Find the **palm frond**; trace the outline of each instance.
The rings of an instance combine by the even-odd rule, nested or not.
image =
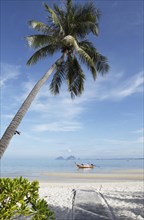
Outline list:
[[[72,8],[73,4],[72,6],[72,1],[70,0],[68,0],[64,2],[65,8],[63,9],[63,13],[64,14],[60,13],[60,18],[61,24],[63,27],[63,31],[64,29],[65,36],[70,34],[71,32],[71,24],[73,23],[71,18],[73,17]]]
[[[80,57],[81,61],[85,63],[92,73],[94,80],[95,80],[97,76],[96,71],[96,69],[93,61],[89,55],[83,50],[82,49],[78,49],[77,51]]]
[[[81,95],[84,89],[84,83],[85,77],[80,65],[79,64],[77,59],[75,58],[77,57],[71,57],[73,56],[69,55],[66,62],[66,66],[65,68],[66,72],[66,76],[68,87],[68,89],[71,95],[71,98],[75,98],[73,97]]]
[[[98,56],[98,53],[92,42],[88,41],[89,40],[86,40],[78,42],[78,44],[80,47],[82,49],[90,56],[94,63],[95,65],[96,63],[98,58],[97,54]]]
[[[75,40],[75,44],[73,45],[75,45],[75,49],[79,55],[81,60],[81,61],[85,63],[92,73],[94,80],[96,79],[96,70],[93,60],[89,55],[89,54],[84,51],[86,50],[84,50],[78,46],[77,42]]]
[[[63,43],[64,47],[67,47],[71,49],[73,47],[79,56],[82,62],[85,63],[92,73],[94,79],[96,79],[96,69],[92,58],[80,47],[79,46],[77,43],[76,39],[73,36],[69,35],[67,36],[63,39]]]
[[[58,65],[56,69],[56,73],[55,71],[52,81],[50,85],[50,89],[51,93],[55,95],[59,94],[60,88],[62,84],[62,82],[65,78],[65,63],[64,62],[60,64],[62,65]]]
[[[94,35],[98,36],[99,32],[99,27],[98,23],[96,24],[92,22],[88,21],[79,22],[77,21],[78,22],[73,25],[70,26],[72,26],[71,30],[71,34],[81,38],[85,38],[86,36],[87,35],[92,32]]]
[[[55,13],[56,13],[60,21],[60,22],[62,26],[62,23],[65,19],[65,14],[66,14],[64,10],[60,9],[55,3],[54,5]]]
[[[64,31],[57,16],[55,12],[45,3],[44,4],[44,5],[47,11],[49,12],[50,16],[51,17],[49,17],[56,27],[59,27],[59,31],[61,32],[65,32]]]
[[[28,20],[28,25],[32,28],[38,31],[40,31],[45,34],[48,33],[50,33],[48,32],[52,29],[50,27],[42,22],[39,22],[34,20],[30,20],[29,22]]]
[[[35,48],[35,49],[40,47],[44,46],[49,43],[54,43],[55,40],[53,36],[43,35],[30,35],[32,36],[28,36],[24,38],[26,39],[29,46]]]
[[[94,35],[98,36],[99,32],[99,27],[98,23],[94,23],[89,21],[87,21],[79,23],[79,27],[81,27],[81,29],[85,30],[86,33],[84,34],[89,34],[91,31]],[[80,33],[78,34],[82,36],[82,33],[81,35]],[[83,33],[85,31],[81,32]]]
[[[36,63],[39,59],[45,58],[47,55],[51,55],[60,48],[58,48],[58,45],[56,45],[50,44],[50,45],[44,47],[35,52],[27,62],[27,65],[31,65]]]
[[[101,73],[102,74],[107,73],[109,71],[109,67],[108,60],[105,56],[101,55],[96,49],[92,43],[86,40],[79,42],[80,47],[88,54],[90,54],[88,55],[92,58],[96,68],[97,72]]]
[[[72,8],[72,0],[67,0],[66,3],[66,10],[68,14],[71,12]]]
[[[94,54],[97,52],[95,47],[94,47],[93,43],[87,40],[83,40],[83,41],[78,42],[78,44],[82,50],[83,49],[86,53],[88,53],[91,58],[93,58]]]
[[[80,5],[76,6],[76,16],[75,16],[78,21],[90,21],[94,23],[98,22],[100,18],[101,14],[101,11],[95,7],[94,3],[92,2],[87,2],[86,4],[82,5]]]
[[[103,74],[108,73],[110,66],[109,66],[107,57],[104,56],[97,52],[96,57],[95,55],[94,60],[96,67],[97,71],[103,75]]]
[[[101,13],[94,5],[92,2],[90,2],[83,5],[78,5],[78,6],[73,8],[74,14],[75,12],[74,20],[72,26],[72,34],[76,33],[77,36],[82,38],[84,37],[91,32],[95,35],[98,36],[99,32],[99,20]]]

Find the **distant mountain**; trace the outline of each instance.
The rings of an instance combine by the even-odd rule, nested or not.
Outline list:
[[[57,160],[63,160],[65,159],[61,156],[60,156],[55,159]]]
[[[67,157],[66,160],[75,160],[76,158],[75,157],[71,155],[72,156]]]
[[[75,160],[76,158],[72,155],[70,156],[65,159],[64,157],[60,156],[55,159],[58,160]]]

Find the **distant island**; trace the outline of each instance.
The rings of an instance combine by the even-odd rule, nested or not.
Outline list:
[[[63,160],[65,159],[61,156],[60,156],[55,159],[57,160]]]
[[[70,156],[65,159],[64,157],[60,156],[55,159],[58,160],[75,160],[76,159],[75,156],[72,155]]]
[[[67,157],[66,160],[75,160],[76,158],[75,157],[71,155],[72,156]]]

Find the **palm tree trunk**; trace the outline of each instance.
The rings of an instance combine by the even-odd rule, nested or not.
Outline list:
[[[54,70],[58,64],[59,64],[64,61],[65,54],[63,54],[51,67],[44,75],[36,84],[27,97],[16,114],[7,128],[0,141],[0,158],[2,157],[6,149],[16,130],[30,106],[32,102],[43,85],[47,80]]]

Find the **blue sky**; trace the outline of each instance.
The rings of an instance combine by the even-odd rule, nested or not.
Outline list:
[[[139,0],[114,1],[108,0],[94,1],[95,3],[102,13],[100,24],[100,34],[98,38],[90,37],[90,39],[101,53],[108,57],[109,63],[111,67],[109,73],[103,77],[99,75],[96,81],[94,82],[91,75],[85,67],[84,68],[86,75],[85,90],[82,96],[72,100],[65,87],[62,88],[60,95],[56,96],[52,96],[49,91],[50,78],[44,86],[31,106],[18,129],[22,135],[15,135],[5,153],[4,157],[10,156],[29,157],[51,157],[75,155],[80,158],[110,158],[133,157],[143,157],[143,57],[143,39],[144,35],[143,24],[143,1]],[[28,20],[36,20],[46,22],[46,13],[42,4],[43,1],[21,1],[6,1],[1,1],[1,85],[1,136],[24,100],[36,82],[50,67],[59,56],[59,54],[41,61],[35,65],[29,67],[25,66],[27,61],[34,51],[27,46],[24,37],[34,33],[27,25]],[[44,1],[50,6],[54,2],[60,5],[62,1],[54,1]]]

